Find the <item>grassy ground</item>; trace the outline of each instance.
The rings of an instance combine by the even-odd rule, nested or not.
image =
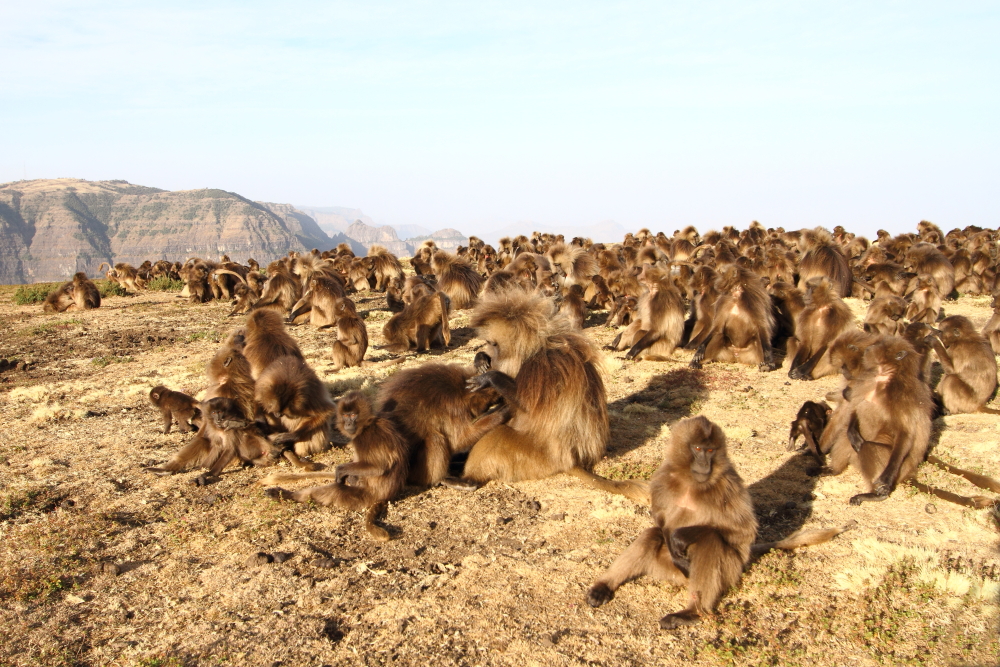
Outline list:
[[[816,480],[805,476],[802,457],[785,451],[789,423],[803,400],[818,400],[840,381],[790,382],[783,371],[765,374],[744,366],[708,364],[702,372],[687,369],[690,352],[678,352],[678,363],[630,362],[609,354],[607,377],[612,433],[609,451],[597,472],[614,477],[645,477],[657,466],[672,423],[702,413],[725,428],[736,465],[752,490],[765,540],[802,527],[834,526],[857,519],[858,527],[831,542],[793,554],[771,553],[752,565],[712,619],[671,633],[658,630],[659,617],[684,605],[684,592],[647,579],[628,583],[608,605],[594,611],[583,602],[588,585],[650,521],[647,509],[588,489],[569,477],[509,485],[493,483],[472,494],[442,488],[408,489],[383,519],[395,539],[382,546],[365,538],[359,514],[271,501],[255,483],[265,471],[235,469],[211,487],[193,487],[194,472],[162,479],[142,472],[142,466],[164,461],[187,440],[183,434],[164,435],[146,393],[157,383],[194,394],[203,389],[205,365],[220,339],[243,318],[227,318],[228,304],[190,305],[163,291],[106,299],[101,310],[43,315],[40,304],[14,306],[12,288],[0,288],[0,358],[24,362],[0,373],[0,652],[0,665],[384,665],[539,665],[728,664],[753,665],[998,665],[997,616],[1000,592],[997,522],[992,512],[949,505],[904,487],[882,504],[851,507],[846,502],[861,486],[856,473]],[[937,456],[997,476],[1000,422],[991,415],[958,415],[935,423]],[[352,388],[374,389],[393,369],[328,373],[331,334],[300,326],[292,331],[308,359],[337,394]],[[456,349],[433,358],[471,362],[477,342],[465,311],[454,316]],[[379,294],[360,297],[374,345],[388,316]],[[925,464],[920,480],[960,493],[976,492],[968,483]],[[944,307],[983,324],[989,314],[986,298],[963,298]],[[615,335],[595,312],[586,331],[603,345]],[[350,453],[336,448],[317,458],[326,465],[346,461]]]

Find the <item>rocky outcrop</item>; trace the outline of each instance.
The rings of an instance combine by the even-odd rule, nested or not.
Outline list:
[[[311,217],[286,204],[259,204],[233,193],[215,189],[171,192],[117,181],[88,182],[77,178],[17,182],[0,185],[0,282],[9,283],[64,280],[79,270],[94,276],[101,262],[127,262],[136,265],[147,259],[178,261],[194,256],[215,259],[225,254],[240,262],[252,257],[262,264],[272,261],[292,250],[329,249],[341,241],[328,237]]]
[[[377,244],[386,247],[389,251],[398,256],[409,256],[411,252],[406,243],[400,240],[395,230],[389,226],[374,227],[357,220],[346,229],[345,235],[361,244],[366,249],[372,245]]]

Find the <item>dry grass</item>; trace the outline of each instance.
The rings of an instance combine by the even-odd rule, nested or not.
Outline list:
[[[10,303],[14,288],[0,288],[0,325],[15,334],[0,339],[0,357],[29,361],[28,370],[0,373],[0,627],[0,665],[158,665],[489,664],[990,665],[999,663],[997,632],[1000,579],[996,518],[987,510],[964,510],[901,487],[884,503],[856,508],[846,504],[861,482],[855,473],[817,480],[805,476],[803,460],[785,451],[788,425],[802,401],[819,399],[839,381],[793,382],[781,371],[766,375],[742,366],[710,364],[701,372],[686,368],[688,353],[678,352],[678,363],[628,363],[614,354],[606,368],[612,430],[609,454],[597,470],[613,478],[646,478],[659,463],[671,424],[691,414],[704,414],[726,430],[735,462],[752,491],[765,540],[802,527],[832,526],[858,520],[858,527],[834,541],[793,554],[771,553],[753,564],[713,618],[670,634],[658,630],[657,619],[684,604],[684,592],[644,579],[623,586],[614,601],[595,611],[583,602],[586,587],[649,522],[647,509],[585,488],[569,477],[510,485],[492,484],[472,494],[443,488],[411,489],[389,508],[383,521],[395,538],[385,546],[365,539],[358,514],[270,501],[255,483],[266,471],[234,469],[209,488],[192,486],[194,472],[163,479],[142,472],[142,466],[162,462],[186,441],[184,434],[163,435],[145,393],[159,383],[194,394],[202,390],[204,367],[221,337],[242,320],[226,318],[227,304],[189,305],[162,291],[107,299],[103,308],[65,317]],[[987,474],[999,474],[1000,421],[989,415],[955,415],[938,421],[937,455]],[[299,327],[291,332],[335,395],[357,388],[370,393],[396,368],[325,373],[333,333]],[[477,343],[462,312],[454,321],[456,349],[434,358],[471,363]],[[925,464],[920,480],[960,493],[975,492],[965,481]],[[379,294],[358,299],[376,346],[385,312]],[[984,323],[990,311],[984,299],[963,299],[944,308]],[[336,448],[318,458],[329,466],[348,459],[350,453]],[[292,554],[285,562],[266,564],[255,559],[257,552]],[[593,325],[587,333],[606,344],[615,332]]]

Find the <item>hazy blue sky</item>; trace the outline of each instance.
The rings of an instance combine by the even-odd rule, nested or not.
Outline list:
[[[870,233],[879,226],[902,232],[924,217],[944,227],[1000,224],[1000,5],[996,2],[735,2],[729,3],[359,2],[8,2],[0,3],[0,181],[46,177],[118,178],[168,189],[224,188],[258,200],[358,207],[381,223],[456,227],[468,233],[515,222],[582,224],[612,219],[629,228],[674,229],[689,222],[705,228],[759,220],[769,226],[843,225]]]

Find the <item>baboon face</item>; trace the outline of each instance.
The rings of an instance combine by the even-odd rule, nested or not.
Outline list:
[[[692,441],[689,445],[689,449],[692,457],[691,466],[691,473],[696,482],[702,483],[708,480],[712,473],[714,460],[717,450],[715,444],[709,441]]]

